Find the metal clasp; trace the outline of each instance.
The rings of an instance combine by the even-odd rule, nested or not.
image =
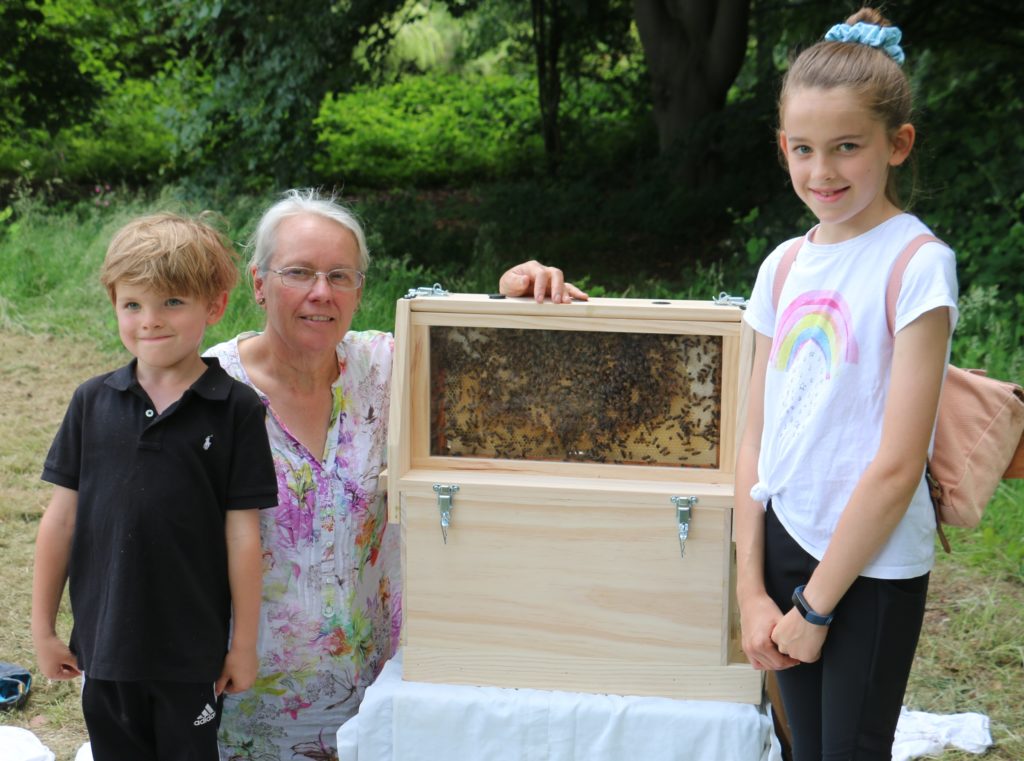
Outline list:
[[[717,297],[713,299],[714,305],[720,305],[735,306],[741,309],[745,309],[748,303],[746,298],[738,296],[733,296],[723,291]]]
[[[439,283],[436,283],[432,286],[422,286],[415,288],[410,288],[407,293],[402,297],[405,299],[412,299],[421,296],[448,296],[449,292]]]
[[[691,516],[691,509],[698,501],[697,496],[671,496],[670,501],[676,506],[680,551],[681,558],[685,556],[685,544],[688,538]]]
[[[447,537],[448,529],[450,525],[451,513],[453,506],[453,495],[458,492],[460,487],[456,484],[433,484],[433,490],[437,495],[437,502],[440,513],[440,522],[444,543],[447,544]]]

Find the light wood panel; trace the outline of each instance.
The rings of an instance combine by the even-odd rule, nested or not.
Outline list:
[[[408,301],[399,300],[396,306],[395,333],[396,338],[392,370],[388,428],[389,433],[387,449],[388,461],[387,476],[388,502],[388,521],[396,524],[400,519],[400,504],[399,491],[396,484],[397,476],[406,473],[410,468],[411,449],[398,434],[402,432],[404,437],[408,437],[412,429],[408,387],[415,377],[411,373],[411,353],[420,342],[410,340],[410,310]]]
[[[702,700],[757,704],[762,701],[763,675],[746,665],[737,664],[721,667],[703,667],[675,665],[664,668],[637,667],[621,658],[598,658],[585,654],[555,657],[543,652],[537,654],[518,652],[502,653],[500,664],[497,668],[492,654],[476,648],[449,647],[445,648],[408,645],[403,648],[404,679],[440,683],[540,689],[605,694],[665,697],[680,700]],[[417,676],[410,675],[407,664],[411,661],[416,663]],[[530,685],[522,684],[521,674],[529,674]]]
[[[695,506],[684,556],[680,555],[676,511],[668,490],[629,495],[613,491],[462,484],[455,497],[447,543],[442,538],[436,495],[426,483],[402,483],[405,674],[410,680],[469,683],[606,692],[687,697],[697,681],[728,671],[728,613],[731,582],[729,544],[731,513],[710,497]],[[731,692],[718,693],[701,681],[700,695],[725,700],[740,699]],[[559,676],[544,674],[549,664]]]
[[[449,298],[417,298],[399,305],[389,453],[389,519],[402,522],[405,677],[411,680],[751,702],[761,700],[761,675],[749,667],[740,651],[735,597],[732,506],[737,430],[744,403],[751,342],[743,332],[740,310],[697,301],[660,304],[629,299],[601,299],[564,306],[460,295]],[[716,468],[430,456],[430,325],[722,336],[719,462]],[[685,555],[680,557],[677,516],[671,495],[697,495]],[[442,537],[435,483],[458,485],[446,544]]]
[[[446,297],[428,297],[409,300],[411,311],[416,312],[515,315],[544,318],[593,320],[603,318],[643,320],[684,319],[714,323],[739,322],[742,312],[738,307],[714,304],[706,300],[667,300],[595,297],[587,301],[577,301],[570,304],[537,303],[530,297],[491,299],[486,295],[454,293]]]

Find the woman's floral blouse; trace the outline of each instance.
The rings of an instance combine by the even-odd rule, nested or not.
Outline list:
[[[256,389],[268,406],[267,427],[278,479],[279,506],[262,511],[263,585],[259,647],[260,673],[253,689],[226,698],[220,731],[222,759],[270,761],[281,759],[336,759],[336,731],[356,711],[364,691],[396,649],[400,622],[399,556],[396,529],[386,531],[385,483],[378,480],[385,461],[393,337],[380,332],[349,332],[337,348],[340,375],[333,385],[333,407],[325,452],[314,455],[295,439],[277,417],[264,394],[253,385],[239,359],[238,344],[255,333],[246,333],[209,349],[228,373]]]

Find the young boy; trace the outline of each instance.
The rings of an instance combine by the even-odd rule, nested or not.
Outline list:
[[[221,319],[237,275],[233,251],[216,231],[200,221],[159,213],[132,221],[113,237],[100,276],[113,302],[121,341],[134,358],[126,367],[88,380],[77,389],[47,457],[42,477],[56,486],[38,532],[34,570],[32,632],[41,673],[52,679],[70,679],[84,671],[83,710],[95,761],[190,759],[216,761],[220,694],[249,689],[257,672],[256,648],[261,588],[259,509],[277,505],[277,486],[265,429],[265,408],[254,391],[226,375],[216,360],[198,356],[205,328]],[[74,624],[69,647],[57,637],[55,620],[65,581],[69,582]]]

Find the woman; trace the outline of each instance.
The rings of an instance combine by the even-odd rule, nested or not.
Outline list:
[[[253,689],[226,699],[221,726],[222,759],[336,759],[335,732],[357,709],[363,693],[395,650],[401,619],[397,531],[386,529],[385,484],[378,479],[385,460],[393,337],[376,331],[349,332],[350,323],[359,306],[369,258],[362,227],[347,209],[313,191],[290,191],[264,214],[257,227],[250,266],[256,299],[267,315],[263,332],[247,332],[209,349],[228,373],[254,388],[268,407],[267,427],[278,479],[279,505],[262,514],[263,592],[259,648],[260,674]],[[587,295],[563,280],[561,271],[529,261],[504,273],[499,286],[506,295],[533,294],[538,301],[550,293],[554,302],[565,303]]]

